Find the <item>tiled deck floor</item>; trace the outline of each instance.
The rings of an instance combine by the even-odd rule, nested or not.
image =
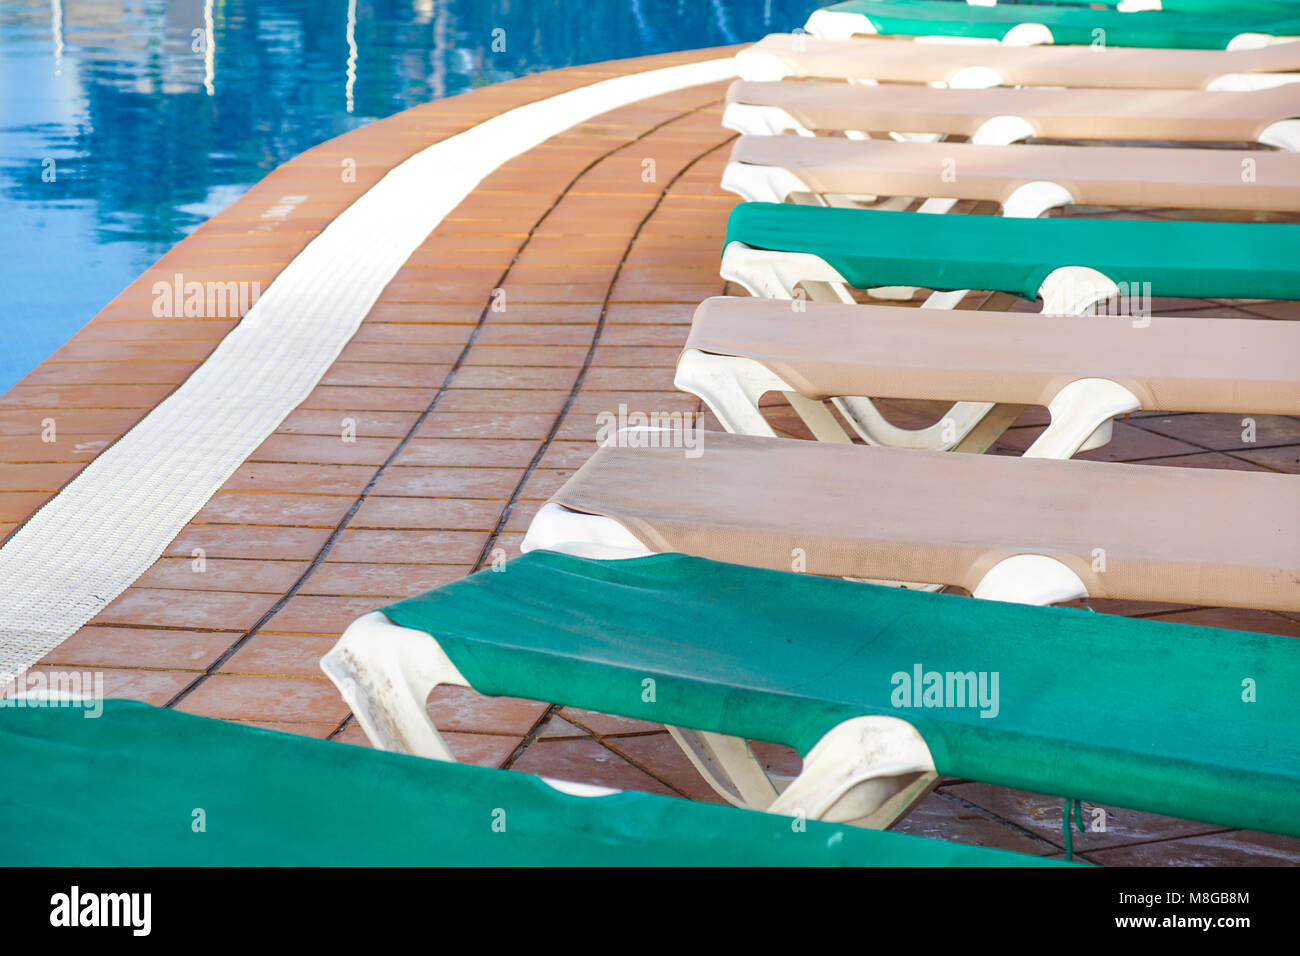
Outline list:
[[[643,101],[572,129],[497,170],[434,232],[395,278],[323,381],[180,534],[153,568],[88,626],[46,657],[45,667],[102,670],[107,692],[221,718],[365,745],[365,739],[316,663],[351,620],[374,607],[456,578],[516,549],[532,514],[592,451],[600,411],[697,411],[700,403],[672,388],[672,370],[697,302],[726,290],[716,271],[727,213],[736,199],[718,186],[731,135],[719,125],[722,84]],[[0,399],[0,533],[5,535],[188,375],[234,324],[234,319],[153,320],[149,287],[158,277],[269,280],[340,210],[409,153],[512,106],[623,72],[705,58],[698,52],[563,71],[519,80],[410,111],[318,147],[281,169],[171,252],[46,363]],[[637,721],[443,688],[429,707],[461,760],[705,800],[714,797],[662,728]],[[1241,423],[1225,416],[1146,414],[1116,424],[1114,441],[1086,458],[1300,473],[1300,420],[1260,417],[1256,442],[1244,443]],[[1079,836],[1084,858],[1103,864],[1300,864],[1300,842],[1111,809],[1106,833]],[[905,831],[1047,855],[1062,852],[1061,801],[969,782],[948,782],[899,827]],[[1300,615],[1143,605],[1106,610],[1300,637]],[[1165,311],[1296,320],[1298,304],[1183,302]],[[1031,410],[994,450],[1011,453],[1028,445],[1043,416]],[[773,766],[790,768],[793,755],[773,747],[762,751]],[[343,158],[357,160],[358,183],[338,182]],[[773,421],[797,434],[788,410],[773,402]],[[42,419],[57,420],[59,441],[41,442]],[[895,402],[900,423],[925,410]],[[355,423],[355,441],[342,437],[348,419]]]

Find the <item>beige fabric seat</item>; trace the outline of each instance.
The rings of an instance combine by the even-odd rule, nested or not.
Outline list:
[[[981,89],[942,89],[923,86],[864,86],[824,82],[735,82],[729,90],[723,124],[742,133],[759,134],[799,133],[803,135],[844,131],[966,136],[976,143],[998,145],[1033,137],[1044,139],[1257,143],[1294,150],[1300,145],[1300,95],[1292,85],[1252,91],[1205,92],[1184,90],[1123,91],[1096,89],[997,88]]]
[[[847,436],[820,403],[829,398],[868,443],[920,446],[926,432],[934,449],[957,447],[965,437],[954,427],[945,442],[942,427],[914,431],[882,429],[866,402],[839,400],[844,396],[1042,405],[1052,411],[1052,423],[1026,454],[1030,457],[1069,457],[1096,436],[1089,448],[1105,442],[1113,416],[1140,409],[1239,414],[1300,414],[1300,322],[1156,316],[1139,319],[1116,315],[1055,316],[1007,312],[960,312],[887,306],[807,303],[797,315],[785,301],[717,297],[700,304],[678,366],[676,386],[704,398],[728,431],[770,436],[775,434],[759,411],[759,399],[770,391],[785,392],[819,438],[844,442]]]
[[[710,433],[703,434],[702,454],[692,457],[673,447],[603,447],[553,497],[550,503],[581,522],[584,515],[599,516],[651,552],[680,552],[728,562],[823,575],[938,583],[962,587],[981,597],[1047,603],[1083,596],[1300,611],[1300,476],[1144,465],[948,454]],[[557,533],[533,534],[544,518],[539,513],[525,547],[552,547]]]
[[[1168,148],[1024,145],[1012,149],[966,143],[897,142],[890,140],[852,140],[836,137],[746,136],[735,142],[722,184],[749,201],[785,202],[792,194],[805,193],[831,200],[851,196],[925,197],[998,202],[1009,215],[1037,216],[1053,206],[1071,203],[1083,205],[1300,212],[1300,155],[1279,152],[1214,149],[1183,149],[1172,162]]]
[[[850,79],[896,83],[941,84],[955,86],[1046,86],[1167,89],[1249,88],[1300,79],[1300,42],[1279,43],[1252,49],[1210,50],[1058,46],[1022,46],[916,43],[877,38],[827,38],[775,33],[744,50],[736,56],[737,74],[748,80],[773,80],[785,78]]]

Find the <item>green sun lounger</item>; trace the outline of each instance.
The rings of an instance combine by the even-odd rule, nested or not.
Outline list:
[[[1160,48],[1224,49],[1239,36],[1291,37],[1300,35],[1300,17],[1296,13],[1268,15],[1250,10],[1212,13],[1154,11],[1126,12],[1075,7],[998,4],[990,6],[916,0],[901,3],[878,0],[851,0],[814,11],[805,27],[810,34],[831,37],[865,35],[942,36],[1017,43],[1045,43]]]
[[[766,298],[792,298],[798,283],[817,282],[860,288],[900,285],[942,290],[982,289],[1044,299],[1046,313],[1076,314],[1115,294],[1115,287],[1155,297],[1300,299],[1300,226],[1287,224],[1097,220],[1069,218],[1027,219],[826,208],[790,204],[742,203],[733,209],[729,221],[721,275]]]
[[[565,792],[529,774],[442,763],[208,719],[115,699],[93,720],[81,708],[0,706],[0,863],[10,866],[375,865],[799,865],[1039,865],[1052,861],[927,839],[809,821],[802,830],[781,817],[645,794],[613,791],[594,796]]]
[[[674,554],[605,562],[535,550],[495,571],[479,573],[358,619],[322,663],[372,740],[381,747],[448,757],[423,703],[437,683],[466,684],[485,694],[523,696],[666,724],[709,781],[732,802],[770,810],[883,826],[907,810],[941,774],[1225,825],[1300,835],[1300,711],[1293,692],[1300,683],[1300,643],[1293,639],[1112,616],[1070,609],[1022,606],[745,567]],[[804,756],[804,771],[779,794],[742,741],[756,739],[792,746]]]

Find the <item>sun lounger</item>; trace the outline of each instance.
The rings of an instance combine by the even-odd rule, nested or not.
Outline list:
[[[1244,319],[1153,316],[1143,325],[1122,316],[1050,316],[1008,312],[965,312],[885,306],[808,303],[799,315],[777,300],[720,297],[706,300],[698,309],[677,368],[676,387],[702,397],[729,432],[776,436],[758,409],[761,397],[770,392],[783,392],[819,439],[846,442],[847,436],[822,403],[826,400],[862,396],[951,401],[1047,406],[1052,422],[1024,455],[1060,458],[1107,443],[1114,416],[1142,409],[1214,413],[1291,415],[1300,412],[1300,323]],[[868,443],[913,448],[983,450],[992,439],[948,417],[925,429],[904,429],[887,422],[869,402],[835,401],[847,421]]]
[[[1295,151],[1300,145],[1300,97],[1290,85],[1252,91],[1207,92],[1183,90],[1133,92],[1101,89],[1056,90],[1041,88],[938,89],[924,86],[863,86],[823,82],[736,82],[729,89],[723,124],[742,133],[762,135],[796,133],[806,136],[828,132],[887,133],[928,136],[958,135],[982,145],[1002,145],[1026,139],[1167,142],[1255,143]]]
[[[773,34],[736,54],[736,72],[744,80],[827,79],[941,85],[957,88],[980,88],[994,86],[1049,86],[1170,90],[1253,89],[1300,80],[1300,41],[1227,51],[1077,47],[902,43],[880,38],[835,39],[794,34]]]
[[[524,549],[567,549],[567,543],[592,544],[585,556],[612,557],[676,551],[785,571],[799,554],[808,573],[885,581],[932,582],[1000,600],[1047,604],[1091,597],[1292,611],[1300,608],[1300,476],[1206,469],[943,453],[706,432],[699,444],[703,453],[686,456],[681,448],[644,446],[626,436],[601,448],[556,492],[528,530]]]
[[[894,35],[954,38],[1019,45],[1042,44],[1096,45],[1153,48],[1221,49],[1300,35],[1300,16],[1271,16],[1245,12],[1205,14],[1158,11],[1125,12],[1074,7],[999,4],[988,6],[914,0],[904,3],[875,0],[849,0],[813,12],[805,27],[813,35],[835,37],[866,35]]]
[[[1285,638],[1123,618],[1068,609],[1024,607],[730,565],[674,554],[605,563],[556,553],[536,552],[371,614],[354,623],[322,663],[373,741],[385,748],[446,755],[424,702],[438,683],[469,685],[486,694],[519,695],[667,724],[707,779],[732,803],[882,827],[901,814],[942,774],[1209,822],[1300,835],[1300,751],[1294,746],[1300,723],[1292,692],[1300,678],[1300,642]],[[804,756],[803,771],[788,787],[766,775],[743,739],[787,744]],[[968,456],[936,456],[944,461],[989,461]]]
[[[801,283],[812,297],[852,302],[845,290],[897,285],[955,292],[946,299],[960,299],[961,290],[982,289],[1044,299],[1045,314],[1077,314],[1117,294],[1119,282],[1155,297],[1300,299],[1300,226],[1288,224],[1093,220],[1073,218],[1027,219],[984,216],[957,216],[767,203],[740,203],[731,212],[721,270],[722,276],[765,298],[792,298]]]
[[[1037,865],[1053,861],[927,839],[809,821],[797,830],[788,819],[715,805],[553,781],[521,773],[450,764],[203,718],[129,701],[111,700],[95,720],[79,708],[0,706],[0,751],[6,763],[0,786],[0,857],[9,865],[69,866],[428,865],[564,866],[810,865]]]
[[[782,202],[792,198],[816,204],[843,205],[889,197],[927,197],[920,211],[944,211],[958,200],[996,202],[1007,216],[1037,217],[1051,208],[1064,205],[1300,212],[1300,154],[1218,149],[1182,149],[1174,159],[1166,148],[1079,146],[1019,146],[1015,148],[959,143],[896,142],[889,140],[851,140],[837,137],[743,136],[734,145],[721,184],[749,201]]]

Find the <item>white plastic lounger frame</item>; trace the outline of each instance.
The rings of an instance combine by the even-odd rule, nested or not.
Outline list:
[[[847,720],[831,729],[806,756],[801,774],[792,780],[768,775],[745,741],[715,733],[668,727],[702,775],[719,794],[736,806],[883,829],[906,812],[938,781],[931,754],[921,735],[907,722],[891,716],[865,716]],[[471,686],[450,661],[434,635],[398,626],[378,611],[356,620],[321,662],[372,743],[380,749],[454,762],[454,757],[426,711],[427,699],[437,685]],[[584,792],[598,793],[602,789],[573,784]]]
[[[755,249],[735,240],[725,248],[720,273],[723,278],[741,285],[754,297],[794,300],[800,286],[812,300],[854,304],[846,279],[820,257],[806,253],[789,253]],[[807,400],[771,375],[765,380],[762,373],[751,371],[739,375],[734,384],[725,384],[719,380],[736,371],[737,365],[717,365],[702,374],[697,359],[683,372],[679,363],[677,386],[702,397],[721,415],[728,415],[731,425],[724,420],[724,427],[749,434],[770,434],[757,429],[757,399],[764,391],[781,390],[818,438],[831,441],[838,424],[819,403]],[[899,428],[886,420],[868,396],[840,396],[831,400],[866,442],[896,447],[946,450],[959,446],[995,406],[988,403],[958,402],[934,425],[917,430]],[[1042,313],[1056,315],[1083,315],[1097,303],[1119,294],[1117,284],[1096,270],[1077,266],[1058,267],[1044,280],[1038,291],[1044,302]],[[952,309],[960,303],[969,290],[933,292],[922,307]],[[1064,458],[1083,448],[1097,447],[1110,439],[1108,423],[1090,440],[1064,454]],[[753,414],[742,409],[753,400]]]
[[[777,106],[732,102],[725,107],[721,125],[745,135],[794,135],[813,137],[817,132],[803,125],[786,110]],[[1022,116],[1002,115],[987,119],[968,139],[974,145],[1007,145],[1033,138],[1036,134],[1032,124]],[[1262,145],[1293,152],[1300,151],[1300,118],[1275,121],[1260,133],[1257,141]],[[900,140],[940,140],[944,135],[903,131],[889,131],[891,137]],[[864,130],[845,130],[845,134],[851,138],[866,139],[872,131]]]
[[[737,53],[735,57],[735,73],[740,80],[764,82],[784,80],[795,74],[779,57],[765,51],[749,48]],[[1300,81],[1300,73],[1281,73],[1258,72],[1254,73],[1226,73],[1211,79],[1204,88],[1208,91],[1245,91],[1265,89]],[[992,66],[971,66],[962,69],[946,80],[936,79],[927,84],[936,88],[977,89],[1016,85],[1008,83],[1005,76]],[[869,76],[842,77],[849,82],[874,86],[879,81]],[[864,62],[864,68],[869,69],[869,62]],[[1248,48],[1243,45],[1235,49]]]
[[[963,44],[999,44],[1010,46],[1053,45],[1056,39],[1047,25],[1026,20],[1014,26],[1005,33],[1001,40],[990,38],[951,36],[940,34],[915,36],[912,40],[919,42]],[[819,9],[812,13],[805,25],[806,32],[814,36],[847,39],[857,36],[873,36],[879,34],[869,17],[859,13]],[[1242,33],[1233,37],[1226,46],[1228,50],[1252,48],[1273,43],[1289,42],[1298,38],[1256,33]],[[1032,16],[1032,7],[1026,7],[1025,16]]]

